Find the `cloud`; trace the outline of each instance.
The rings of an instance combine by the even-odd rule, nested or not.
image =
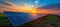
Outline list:
[[[14,7],[15,5],[9,1],[9,2],[6,0],[2,1],[0,1],[0,7],[1,11],[14,11],[15,8]]]
[[[3,1],[5,2],[0,2],[1,4],[0,5],[0,9],[3,11],[10,11],[17,12],[21,12],[25,11],[23,12],[27,11],[32,12],[26,9],[29,9],[29,7],[25,6],[25,9],[23,6],[19,6],[15,5],[9,1],[10,2],[6,1]],[[58,11],[54,10],[46,10],[42,9],[44,10],[36,10],[39,11],[41,13],[59,13],[60,11],[59,9],[59,11],[57,10]],[[30,7],[30,9],[31,9],[31,8]]]
[[[13,6],[11,4],[4,2],[3,4],[10,6]]]
[[[0,5],[3,4],[8,6],[12,6],[11,2],[6,0],[2,1],[0,1]]]

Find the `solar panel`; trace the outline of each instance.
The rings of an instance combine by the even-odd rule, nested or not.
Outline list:
[[[14,26],[22,25],[23,24],[31,21],[32,19],[32,18],[29,14],[29,13],[17,12],[4,12],[13,25]]]

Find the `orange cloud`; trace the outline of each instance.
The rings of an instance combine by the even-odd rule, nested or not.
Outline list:
[[[57,10],[52,10],[48,9],[50,10],[46,9],[37,9],[33,7],[35,6],[24,5],[26,6],[21,5],[19,6],[12,4],[14,3],[9,2],[10,5],[11,3],[11,6],[7,6],[7,5],[0,6],[0,8],[4,11],[8,11],[19,12],[23,12],[34,13],[45,13],[49,14],[54,13],[60,13],[60,9],[59,11]],[[8,2],[7,1],[7,3],[8,3]]]

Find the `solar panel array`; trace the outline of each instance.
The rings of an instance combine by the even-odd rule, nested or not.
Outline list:
[[[31,16],[31,14],[22,12],[5,12],[7,11],[4,12],[5,14],[11,22],[13,26],[16,26],[21,25],[25,23],[27,23],[38,18],[38,17],[42,17],[46,15],[40,14],[39,14],[35,17]]]
[[[6,15],[13,25],[14,26],[22,25],[23,24],[31,21],[32,19],[30,18],[32,18],[28,13],[16,12],[5,12]]]

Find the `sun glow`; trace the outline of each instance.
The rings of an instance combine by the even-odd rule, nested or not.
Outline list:
[[[36,13],[36,11],[33,11],[33,13]]]
[[[16,12],[23,12],[32,13],[36,13],[36,8],[35,10],[34,5],[29,6],[31,5],[23,5],[25,6],[21,5],[23,6],[14,6],[14,7],[16,10]]]
[[[35,3],[38,3],[38,1],[35,1]]]

